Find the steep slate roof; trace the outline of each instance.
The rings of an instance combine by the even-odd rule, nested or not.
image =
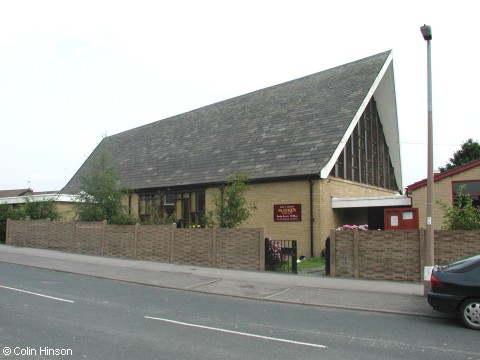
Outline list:
[[[108,152],[123,181],[132,188],[139,189],[225,182],[227,176],[237,171],[247,173],[251,180],[256,180],[314,175],[318,176],[327,163],[332,164],[332,156],[337,153],[341,141],[345,136],[362,105],[368,101],[367,94],[373,95],[372,89],[391,59],[391,52],[387,51],[373,56],[288,82],[256,91],[197,109],[108,137],[103,140],[61,192],[74,193],[79,191],[79,177],[86,173],[90,160],[100,152],[100,148],[108,142]]]

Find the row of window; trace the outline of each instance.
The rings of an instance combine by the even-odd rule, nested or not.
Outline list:
[[[203,226],[205,213],[205,191],[169,192],[160,192],[144,194],[139,195],[139,216],[142,223],[151,224],[166,224],[175,222],[180,227],[184,227]]]

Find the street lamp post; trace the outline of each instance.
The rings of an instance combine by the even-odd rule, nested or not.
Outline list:
[[[433,218],[433,188],[434,184],[433,173],[433,135],[432,112],[432,87],[431,64],[431,46],[432,34],[431,27],[427,25],[423,25],[420,29],[424,39],[427,41],[427,76],[428,98],[428,149],[427,172],[427,203],[426,226],[426,235],[425,258],[425,266],[430,267],[434,265],[434,241]],[[431,279],[424,279],[425,283]]]

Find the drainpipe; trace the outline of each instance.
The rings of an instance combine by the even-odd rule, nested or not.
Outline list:
[[[314,229],[313,222],[314,224],[313,207],[313,179],[309,177],[310,191],[310,257],[314,257],[314,245],[313,238],[314,240],[314,235],[313,233]]]

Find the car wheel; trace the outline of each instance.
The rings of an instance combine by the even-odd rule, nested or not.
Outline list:
[[[459,309],[459,316],[466,327],[476,330],[480,330],[480,298],[472,298],[464,301],[461,305]]]

